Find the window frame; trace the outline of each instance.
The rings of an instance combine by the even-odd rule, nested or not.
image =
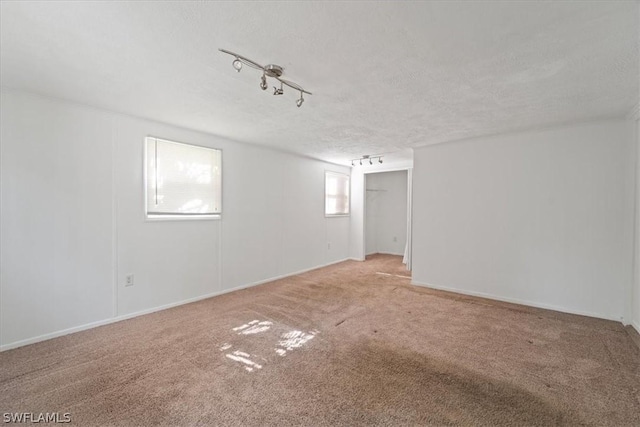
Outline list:
[[[223,206],[223,149],[199,144],[188,143],[157,137],[152,135],[148,135],[143,138],[143,210],[145,221],[155,222],[158,221],[200,221],[219,220],[222,218]],[[220,161],[220,212],[211,214],[149,214],[148,209],[148,167],[148,140],[150,139],[171,143],[219,151]]]
[[[324,214],[325,218],[330,218],[349,217],[351,212],[351,173],[346,173],[338,172],[331,170],[325,170],[324,179]],[[327,213],[327,175],[342,176],[347,177],[347,186],[348,190],[347,199],[348,197],[347,206],[347,213],[341,213],[331,214]]]

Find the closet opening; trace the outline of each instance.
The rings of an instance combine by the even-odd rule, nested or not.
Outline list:
[[[411,170],[403,170],[365,173],[364,178],[365,195],[364,206],[364,237],[365,261],[376,260],[382,266],[379,274],[389,274],[409,278],[411,277]]]

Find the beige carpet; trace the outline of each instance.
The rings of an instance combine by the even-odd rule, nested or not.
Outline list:
[[[619,323],[488,301],[410,286],[397,256],[375,256],[366,262],[350,261],[272,283],[2,353],[0,357],[0,412],[70,412],[73,425],[137,426],[142,425],[487,425],[583,425],[640,426],[640,352]]]

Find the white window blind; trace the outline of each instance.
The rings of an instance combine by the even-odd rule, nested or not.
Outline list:
[[[174,142],[151,137],[146,137],[146,212],[148,217],[179,217],[216,216],[221,214],[221,150]]]
[[[329,216],[340,215],[349,215],[349,195],[350,179],[349,175],[333,172],[325,171],[325,215]]]

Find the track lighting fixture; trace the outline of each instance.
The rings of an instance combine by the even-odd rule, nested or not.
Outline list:
[[[267,77],[273,78],[280,82],[280,88],[274,87],[274,95],[282,95],[284,92],[283,85],[285,85],[300,92],[300,98],[296,100],[297,107],[301,107],[304,101],[303,94],[305,93],[311,95],[312,93],[306,90],[296,83],[282,79],[284,68],[278,65],[270,64],[263,66],[256,62],[236,53],[223,49],[218,49],[222,52],[235,57],[235,59],[232,63],[233,67],[237,72],[241,71],[244,65],[263,71],[260,84],[260,89],[265,90],[268,88]]]
[[[378,159],[378,163],[381,164],[383,163],[382,156],[375,155],[375,156],[368,155],[364,155],[360,158],[351,160],[351,165],[355,167],[355,162],[359,162],[359,165],[362,166],[363,164],[363,160],[367,160],[369,161],[369,165],[373,165],[373,161],[374,159]]]

